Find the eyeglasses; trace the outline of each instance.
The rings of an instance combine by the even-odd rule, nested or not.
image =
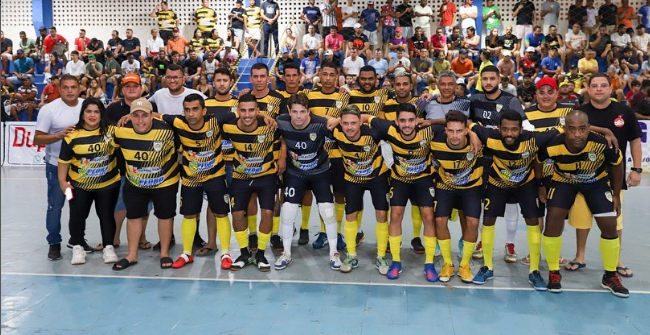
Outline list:
[[[168,76],[165,78],[172,81],[176,81],[182,79],[182,77],[176,76]]]

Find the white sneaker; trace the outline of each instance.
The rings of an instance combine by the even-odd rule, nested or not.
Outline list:
[[[342,263],[340,259],[340,255],[339,253],[335,253],[331,256],[330,257],[330,267],[332,270],[339,271],[341,267]]]
[[[112,245],[108,245],[110,246],[105,246],[103,250],[103,259],[105,264],[115,263],[119,260]]]
[[[73,254],[71,262],[72,265],[86,264],[86,253],[81,245],[74,245],[73,248],[72,252]]]
[[[282,270],[284,269],[291,264],[292,260],[291,261],[291,256],[288,254],[283,252],[280,258],[278,258],[274,264],[274,268],[277,270]]]

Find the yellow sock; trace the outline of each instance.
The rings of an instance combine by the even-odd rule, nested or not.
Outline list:
[[[197,219],[195,218],[192,219],[184,218],[183,217],[181,225],[181,233],[183,244],[183,252],[188,255],[192,254],[193,245],[194,237],[196,233],[197,229]]]
[[[357,223],[357,227],[360,228],[362,223],[363,211],[364,210],[361,210],[357,212],[357,220],[356,218]]]
[[[495,226],[487,226],[483,225],[481,233],[482,247],[484,255],[484,266],[485,266],[492,270],[493,268],[493,258],[494,246],[495,230]]]
[[[605,239],[601,237],[600,242],[600,247],[602,260],[604,267],[604,271],[616,271],[616,268],[618,265],[620,249],[620,243],[619,238],[613,239]]]
[[[421,237],[422,220],[421,217],[420,211],[418,206],[412,205],[411,208],[411,213],[413,229],[413,238],[420,237]]]
[[[474,250],[477,243],[475,242],[469,242],[464,240],[463,248],[462,253],[463,251],[462,258],[460,263],[461,267],[463,265],[469,265],[469,262],[472,256],[472,254]]]
[[[221,245],[222,253],[227,253],[230,247],[231,233],[231,224],[228,216],[221,218],[216,218],[216,222],[217,232]]]
[[[350,221],[346,220],[345,222],[344,231],[344,236],[346,241],[350,242],[346,244],[347,246],[347,250],[350,255],[356,255],[356,243],[354,242],[356,239],[357,229],[358,231],[356,220],[354,221]]]
[[[453,265],[453,262],[451,254],[451,240],[449,239],[438,239],[438,243],[440,246],[440,248],[443,259],[444,264],[448,264]]]
[[[539,265],[541,254],[541,234],[540,225],[534,226],[527,226],[527,235],[530,255],[529,257],[530,263],[529,268],[529,272],[539,270]]]
[[[270,239],[271,233],[262,233],[261,231],[259,232],[258,233],[258,250],[264,251],[266,248]]]
[[[559,271],[559,259],[561,252],[562,240],[561,236],[556,237],[552,237],[542,236],[543,247],[547,262],[549,271]]]
[[[397,235],[399,236],[390,236],[389,235],[388,240],[390,244],[392,256],[392,260],[397,262],[401,262],[400,247],[401,247],[402,235]]]
[[[238,243],[240,249],[248,247],[248,235],[246,230],[242,231],[235,231],[235,237]],[[258,243],[259,245],[259,240]]]
[[[377,250],[377,255],[381,257],[385,257],[386,253],[387,245],[389,238],[389,227],[388,222],[377,222],[376,225]]]
[[[271,231],[274,235],[278,234],[280,225],[280,217],[278,216],[274,216],[273,219],[272,227],[272,231]]]
[[[303,229],[305,230],[309,228],[309,224],[311,211],[311,206],[307,206],[303,205],[301,209],[302,219],[301,225],[301,229]]]
[[[425,264],[429,263],[433,263],[435,254],[436,244],[436,237],[434,237],[424,236],[425,258]]]
[[[343,204],[335,203],[335,207],[336,219],[339,224],[339,232],[340,230],[340,226],[343,221],[344,216],[345,212],[345,204]]]
[[[249,234],[255,234],[257,231],[257,215],[249,215],[248,217],[247,215],[248,229]]]
[[[322,218],[323,217],[318,216],[320,217],[320,221],[321,225],[320,228],[321,228],[320,232],[324,233],[326,232],[324,222]]]

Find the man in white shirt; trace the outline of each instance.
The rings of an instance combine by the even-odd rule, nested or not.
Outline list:
[[[566,59],[569,64],[574,56],[581,58],[587,45],[587,37],[584,32],[581,31],[581,26],[579,23],[575,23],[572,28],[572,30],[567,32],[565,36],[566,55]]]
[[[299,57],[300,59],[304,58],[304,53],[309,50],[314,51],[318,51],[319,59],[323,59],[323,38],[320,34],[316,33],[316,26],[311,23],[308,27],[308,34],[304,35],[302,41],[302,49],[299,50]]]
[[[60,187],[58,176],[58,159],[61,147],[61,140],[75,129],[74,125],[79,121],[83,99],[79,99],[80,85],[77,77],[67,74],[62,76],[59,86],[60,98],[53,101],[42,108],[38,114],[34,141],[34,145],[46,145],[45,154],[47,189],[47,203],[46,228],[48,232],[47,241],[49,245],[48,257],[51,261],[61,259],[61,213],[66,198]],[[84,249],[88,252],[87,248],[93,250],[84,242]]]
[[[155,58],[161,49],[165,48],[164,42],[162,38],[158,36],[158,32],[156,29],[152,29],[151,32],[152,37],[147,40],[145,48],[145,55],[141,55],[139,60],[142,64],[144,62],[144,58],[148,57]]]
[[[185,79],[182,66],[176,64],[172,64],[167,67],[164,79],[165,81],[166,87],[155,92],[148,100],[158,106],[159,113],[163,114],[182,115],[183,113],[183,100],[187,95],[195,93],[207,99],[205,95],[196,90],[187,88],[184,87]]]
[[[392,74],[395,76],[406,73],[411,74],[411,61],[404,55],[406,51],[402,48],[397,48],[397,57],[391,59],[389,63],[389,68],[387,73]]]
[[[636,29],[637,33],[632,39],[632,43],[634,47],[637,51],[637,55],[640,59],[641,64],[643,60],[642,58],[644,55],[650,57],[650,34],[646,33],[644,25],[638,25]]]
[[[350,49],[350,56],[346,58],[343,63],[343,72],[346,77],[351,76],[356,80],[360,72],[360,70],[365,64],[364,60],[360,57],[357,56],[359,51],[355,48]]]
[[[85,72],[85,64],[81,59],[80,61],[80,56],[78,51],[75,50],[70,53],[71,55],[71,60],[67,62],[64,72],[65,74],[69,74],[76,77],[80,79],[84,76]]]
[[[588,37],[597,32],[597,25],[598,9],[594,7],[594,0],[587,0],[586,5],[587,20],[583,24],[583,30]]]
[[[126,60],[124,60],[121,64],[122,72],[123,74],[134,73],[139,74],[139,71],[141,67],[140,62],[136,60],[133,54],[129,54]]]
[[[347,0],[347,4],[341,5],[342,21],[342,26],[343,28],[341,32],[343,36],[345,41],[349,40],[354,33],[354,27],[357,22],[358,24],[358,17],[360,12],[357,6],[353,5],[353,0]]]
[[[424,35],[427,39],[430,39],[432,34],[431,29],[430,21],[434,14],[432,8],[428,4],[428,0],[421,0],[419,4],[414,7],[414,13],[415,19],[414,26],[419,27],[423,29]]]
[[[551,24],[557,26],[558,22],[558,18],[560,10],[560,5],[557,1],[553,0],[548,0],[542,3],[541,10],[541,16],[543,19],[543,33],[548,35]]]
[[[472,5],[472,0],[465,0],[465,4],[459,8],[459,12],[461,20],[461,25],[462,31],[466,31],[467,28],[472,27],[476,28],[476,20],[478,13],[477,6]],[[429,38],[432,36],[428,36]]]

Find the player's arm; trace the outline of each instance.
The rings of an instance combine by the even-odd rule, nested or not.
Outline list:
[[[287,146],[284,140],[285,139],[281,139],[281,146],[280,155],[278,161],[278,176],[282,176],[282,175],[286,169]]]
[[[619,145],[618,141],[616,137],[610,129],[603,127],[599,127],[592,125],[590,125],[590,131],[592,131],[604,136],[608,143],[608,147],[617,150],[619,149]]]
[[[619,155],[618,164],[613,164],[612,162],[612,167],[611,171],[612,175],[612,188],[614,208],[619,216],[621,213],[621,209],[620,194],[622,186],[624,175],[624,167],[622,163],[622,153],[617,148],[615,152]]]

